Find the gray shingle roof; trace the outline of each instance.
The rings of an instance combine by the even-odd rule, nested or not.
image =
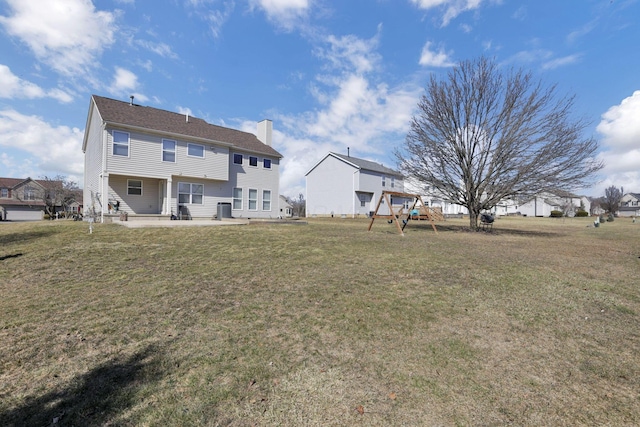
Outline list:
[[[331,152],[331,154],[355,165],[362,169],[399,177],[403,177],[403,175],[399,172],[372,161],[366,160]]]
[[[281,158],[281,154],[270,146],[263,143],[253,134],[237,130],[210,124],[201,119],[189,116],[188,123],[184,114],[177,113],[150,107],[93,95],[92,98],[96,105],[103,121],[116,125],[131,126],[171,134],[204,139],[214,142],[228,143],[239,149]]]

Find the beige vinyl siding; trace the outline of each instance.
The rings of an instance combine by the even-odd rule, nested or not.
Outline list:
[[[172,183],[172,190],[171,211],[176,215],[178,211],[178,183],[203,184],[204,195],[202,204],[184,204],[192,218],[203,218],[212,219],[217,213],[217,206],[219,202],[231,203],[231,192],[227,190],[228,182],[187,178],[174,176]]]
[[[161,196],[159,190],[159,180],[152,178],[143,178],[135,176],[124,176],[111,174],[109,181],[109,201],[120,201],[120,211],[124,212],[140,214],[159,214],[161,207]],[[142,181],[142,195],[128,195],[128,180]]]
[[[90,132],[87,136],[87,140],[86,151],[84,157],[84,175],[83,198],[84,208],[85,212],[92,207],[91,193],[95,194],[100,192],[100,175],[103,170],[102,160],[103,156],[103,137],[102,122],[98,112],[94,104],[92,103],[91,119],[88,128]],[[94,207],[99,214],[100,211],[100,204]]]
[[[176,139],[176,162],[162,162],[162,136],[151,135],[138,132],[128,131],[130,136],[128,157],[113,155],[113,146],[112,129],[108,129],[108,153],[107,158],[109,172],[117,174],[139,174],[143,176],[149,176],[163,178],[173,175],[188,177],[221,180],[227,180],[229,172],[229,148],[208,144],[196,143],[204,146],[204,158],[195,157],[187,155],[187,145],[190,141]]]
[[[235,217],[250,218],[275,218],[280,215],[278,206],[279,184],[279,159],[258,154],[250,153],[243,153],[232,149],[229,158],[230,178],[224,190],[228,197],[224,202],[232,202],[233,187],[242,188],[243,203],[242,204],[242,210],[233,210],[231,214]],[[266,211],[262,209],[264,189],[271,192],[271,203],[270,210]],[[257,190],[257,201],[255,210],[249,210],[249,189]],[[233,153],[239,154],[243,154],[243,165],[238,165],[233,163]],[[257,166],[249,166],[249,156],[258,157],[258,161]],[[271,159],[271,169],[264,169],[263,164],[263,158]]]
[[[333,156],[328,156],[307,175],[307,206],[306,210],[307,216],[317,215],[318,216],[330,216],[353,215],[355,191],[358,185],[358,170],[351,165]]]

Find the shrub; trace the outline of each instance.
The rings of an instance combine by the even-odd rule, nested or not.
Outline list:
[[[576,213],[576,217],[588,217],[589,215],[589,213],[587,211],[581,210],[577,212]]]
[[[563,217],[563,212],[559,210],[552,210],[550,214],[550,217],[555,218]]]
[[[600,215],[599,217],[599,221],[600,223],[604,223],[605,221],[604,215]]]
[[[614,220],[614,215],[610,213],[607,218],[607,222],[613,222]]]

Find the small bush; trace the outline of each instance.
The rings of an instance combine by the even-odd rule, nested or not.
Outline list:
[[[554,218],[558,218],[563,217],[563,212],[558,210],[552,210],[550,214],[550,217]]]
[[[608,222],[613,222],[614,220],[614,216],[613,214],[609,214],[606,220]]]
[[[576,213],[576,217],[588,217],[589,215],[590,214],[586,211],[582,210],[577,212]]]
[[[605,222],[605,218],[604,215],[600,215],[599,217],[599,221],[600,223],[604,223]]]

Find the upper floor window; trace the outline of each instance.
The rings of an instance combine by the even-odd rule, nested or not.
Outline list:
[[[162,160],[165,162],[176,162],[176,141],[172,140],[164,139],[162,141]]]
[[[263,161],[263,168],[267,169],[271,169],[271,159],[268,159],[264,158]]]
[[[234,153],[233,156],[233,163],[235,164],[242,165],[243,163],[243,155],[241,154]]]
[[[250,156],[249,159],[249,165],[252,166],[257,167],[258,161],[258,157],[254,156]]]
[[[141,180],[127,180],[127,194],[130,195],[142,195],[142,191],[143,187],[142,182]]]
[[[391,188],[394,188],[395,186],[395,178],[393,177],[391,177]]]
[[[262,210],[265,211],[270,211],[271,209],[271,191],[269,190],[263,190],[262,206]]]
[[[386,178],[383,174],[382,179],[382,187],[385,187],[386,185]]]
[[[187,149],[187,155],[193,157],[204,158],[204,146],[199,144],[193,144],[189,143]]]
[[[203,204],[203,200],[204,188],[203,184],[189,183],[182,183],[181,181],[178,185],[178,202],[181,204]]]
[[[7,188],[4,188],[0,189],[0,197],[3,198],[8,198],[9,196],[8,190]]]
[[[35,190],[33,187],[29,186],[25,186],[23,190],[23,194],[24,200],[28,200],[32,201],[35,200]]]
[[[113,155],[129,157],[129,133],[125,132],[117,131],[114,130],[112,134],[113,138]]]

